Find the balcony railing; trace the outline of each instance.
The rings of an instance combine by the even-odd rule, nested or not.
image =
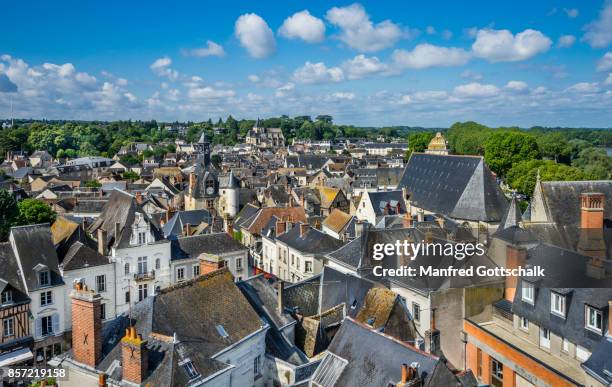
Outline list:
[[[139,273],[135,273],[134,276],[134,280],[137,281],[144,281],[151,280],[155,279],[155,272],[153,269],[152,271]]]

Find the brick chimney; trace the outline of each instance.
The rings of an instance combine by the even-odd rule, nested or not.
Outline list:
[[[300,237],[303,239],[306,233],[310,228],[310,227],[308,223],[300,223]]]
[[[80,363],[94,368],[101,359],[102,345],[101,301],[102,297],[93,291],[90,291],[87,287],[80,283],[76,283],[74,289],[71,293],[72,323],[72,344],[74,356],[74,360]]]
[[[104,373],[100,373],[98,376],[98,386],[101,387],[107,387],[107,375]]]
[[[206,254],[201,254],[199,261],[200,271],[200,275],[205,275],[212,272],[222,269],[224,266],[224,261],[220,257]]]
[[[286,227],[286,222],[282,221],[277,221],[276,224],[276,235],[277,237],[285,233]]]
[[[602,193],[596,193],[592,192],[590,193],[582,193],[580,198],[581,200],[581,229],[599,229],[603,228],[605,195]]]
[[[107,251],[106,238],[107,234],[106,231],[101,228],[98,228],[97,233],[98,252],[102,255],[105,256],[107,255]]]
[[[148,369],[148,352],[146,347],[147,341],[142,339],[141,335],[137,335],[136,328],[132,326],[126,329],[126,335],[121,339],[122,351],[122,364],[123,380],[133,383],[140,384],[145,379]]]
[[[520,266],[524,266],[526,264],[527,256],[527,251],[525,248],[511,245],[508,245],[506,249],[506,269],[514,269]],[[509,276],[505,278],[505,299],[511,302],[513,302],[516,291],[518,280],[517,276]]]
[[[224,219],[224,226],[225,232],[233,238],[233,219],[227,214],[225,214]]]
[[[413,387],[420,386],[421,382],[418,375],[418,364],[414,363],[409,366],[404,363],[401,367],[401,380],[396,385],[396,387]]]
[[[186,223],[184,227],[184,236],[191,236],[192,234],[191,225],[190,223]]]
[[[143,200],[142,192],[138,191],[135,196],[136,201],[138,204],[142,204]]]
[[[407,211],[404,215],[403,220],[403,227],[406,228],[410,228],[413,226],[413,222],[412,215],[408,212]]]

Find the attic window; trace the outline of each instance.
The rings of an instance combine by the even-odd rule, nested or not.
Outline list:
[[[187,374],[189,378],[189,380],[197,379],[200,375],[195,368],[193,364],[190,360],[186,360],[182,365],[183,368]]]
[[[7,304],[12,302],[13,300],[12,295],[12,291],[10,290],[6,290],[1,293],[1,303],[3,304]]]
[[[40,271],[38,276],[39,278],[39,285],[41,286],[45,286],[50,285],[50,278],[48,269],[43,271]]]
[[[225,329],[222,325],[216,325],[216,327],[217,331],[222,338],[227,338],[229,336]]]

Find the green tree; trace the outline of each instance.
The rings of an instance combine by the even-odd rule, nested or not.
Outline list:
[[[15,197],[12,193],[6,190],[0,190],[0,241],[6,241],[10,232],[11,227],[16,224],[19,215],[19,211]]]
[[[540,158],[540,152],[535,137],[518,131],[497,131],[489,137],[485,144],[485,151],[484,156],[487,163],[492,170],[499,175],[504,176],[509,169],[515,164],[524,161]]]
[[[18,203],[19,215],[19,222],[24,225],[46,223],[52,223],[56,218],[56,214],[49,205],[42,201],[37,199],[24,199]]]
[[[122,178],[125,180],[134,181],[138,179],[139,179],[140,176],[135,172],[131,171],[127,170],[129,171],[125,171],[122,175]]]
[[[565,135],[560,132],[549,132],[539,137],[537,141],[542,155],[543,157],[555,160],[557,163],[562,159],[569,160],[572,149]]]
[[[506,180],[508,184],[519,192],[526,195],[531,196],[535,187],[538,171],[542,181],[567,181],[586,180],[591,178],[580,169],[557,163],[551,160],[531,160],[522,161],[514,165],[508,172],[506,176]]]
[[[480,155],[484,155],[484,145],[489,137],[493,132],[491,128],[472,121],[461,123],[456,123],[451,126],[447,132],[447,138],[452,152],[457,154]]]
[[[102,187],[102,184],[97,180],[90,180],[85,182],[85,187],[90,188],[98,188]]]
[[[612,178],[612,157],[608,156],[605,149],[591,147],[583,150],[579,153],[577,158],[572,161],[572,166],[580,168],[588,175],[594,179],[607,180]]]

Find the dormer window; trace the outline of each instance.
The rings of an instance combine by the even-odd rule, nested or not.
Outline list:
[[[147,242],[146,233],[147,232],[138,232],[138,244],[145,244]]]
[[[3,304],[7,304],[12,302],[13,300],[12,290],[6,290],[1,293],[1,303]]]
[[[597,334],[602,334],[603,328],[603,316],[602,311],[586,304],[585,309],[585,328],[593,331],[599,333]]]
[[[187,374],[189,378],[189,380],[197,379],[200,375],[195,368],[193,364],[190,360],[186,360],[182,365],[183,368]]]
[[[535,297],[534,296],[535,294],[534,289],[534,285],[528,282],[523,281],[522,286],[522,290],[521,297],[522,295],[522,300],[533,305]]]
[[[50,275],[48,270],[43,270],[38,273],[39,285],[42,286],[46,286],[50,285]]]
[[[565,318],[566,314],[566,297],[562,295],[555,292],[551,292],[551,313],[558,316]]]

